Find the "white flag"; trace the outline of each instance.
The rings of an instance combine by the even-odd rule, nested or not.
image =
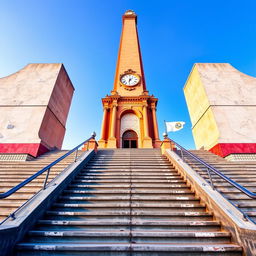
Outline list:
[[[180,121],[176,121],[178,122],[165,122],[166,126],[167,133],[168,132],[172,132],[177,131],[182,129],[185,123],[186,122]]]

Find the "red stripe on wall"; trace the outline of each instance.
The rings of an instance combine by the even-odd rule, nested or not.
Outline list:
[[[33,156],[34,157],[36,157],[49,151],[50,150],[40,143],[0,143],[0,153],[4,153],[21,154],[29,154]]]
[[[231,154],[237,154],[256,153],[256,143],[220,143],[216,145],[209,150],[211,152],[222,157],[225,157]]]

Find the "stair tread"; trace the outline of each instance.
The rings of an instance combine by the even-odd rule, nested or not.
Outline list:
[[[74,221],[68,220],[62,220],[64,221],[58,220],[39,220],[38,223],[41,224],[65,225],[92,225],[90,224],[99,225],[110,224],[111,222],[111,225],[130,224],[130,223],[138,225],[160,225],[181,226],[197,226],[216,225],[220,225],[220,221],[182,221],[152,220],[141,220],[137,221],[128,219],[129,220],[121,220],[123,221],[110,219],[108,221],[106,220],[101,220],[100,223],[98,219],[93,221],[91,220],[81,220],[77,221],[73,220]]]
[[[57,231],[57,230],[52,231],[52,230],[47,231],[37,230],[33,230],[29,231],[29,235],[31,236],[35,235],[56,236],[93,236],[91,237],[98,236],[126,236],[131,234],[134,236],[139,236],[143,237],[144,236],[165,237],[165,236],[172,237],[230,237],[230,233],[229,232],[217,231],[204,231],[206,232],[200,231],[168,231],[156,230],[152,231],[144,230],[136,231],[138,230],[127,231],[113,230],[95,231],[91,231],[80,229],[79,231],[77,230],[64,230],[66,231],[61,230]]]
[[[111,251],[109,250],[119,251],[126,250],[124,251],[130,250],[130,247],[132,247],[134,252],[137,248],[138,251],[151,251],[151,250],[155,251],[159,250],[176,251],[194,251],[194,250],[206,252],[207,251],[211,252],[222,251],[242,251],[241,247],[237,245],[229,243],[230,244],[205,244],[201,245],[193,244],[177,244],[167,243],[163,244],[159,243],[150,244],[146,243],[138,243],[134,244],[126,243],[93,243],[91,242],[87,244],[85,243],[69,243],[65,242],[66,243],[56,243],[52,244],[52,243],[18,243],[18,249],[26,249],[30,248],[34,250],[39,250],[43,249],[50,250],[82,250],[105,251]]]

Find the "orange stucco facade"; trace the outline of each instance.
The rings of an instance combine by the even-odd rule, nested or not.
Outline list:
[[[103,115],[101,133],[101,137],[98,143],[100,148],[120,148],[124,147],[124,135],[128,130],[137,135],[137,140],[136,147],[141,148],[156,148],[160,147],[161,142],[159,139],[158,126],[156,112],[157,103],[158,99],[151,95],[150,97],[146,87],[139,42],[137,30],[137,15],[132,11],[127,11],[123,16],[123,24],[116,69],[113,89],[109,95],[102,99],[103,109]]]

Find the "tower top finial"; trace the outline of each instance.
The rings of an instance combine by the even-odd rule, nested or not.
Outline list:
[[[137,17],[136,13],[132,10],[127,10],[124,14],[122,18],[124,22],[124,19],[134,19],[137,25]]]
[[[135,12],[132,10],[127,10],[124,15],[127,16],[137,16]]]

